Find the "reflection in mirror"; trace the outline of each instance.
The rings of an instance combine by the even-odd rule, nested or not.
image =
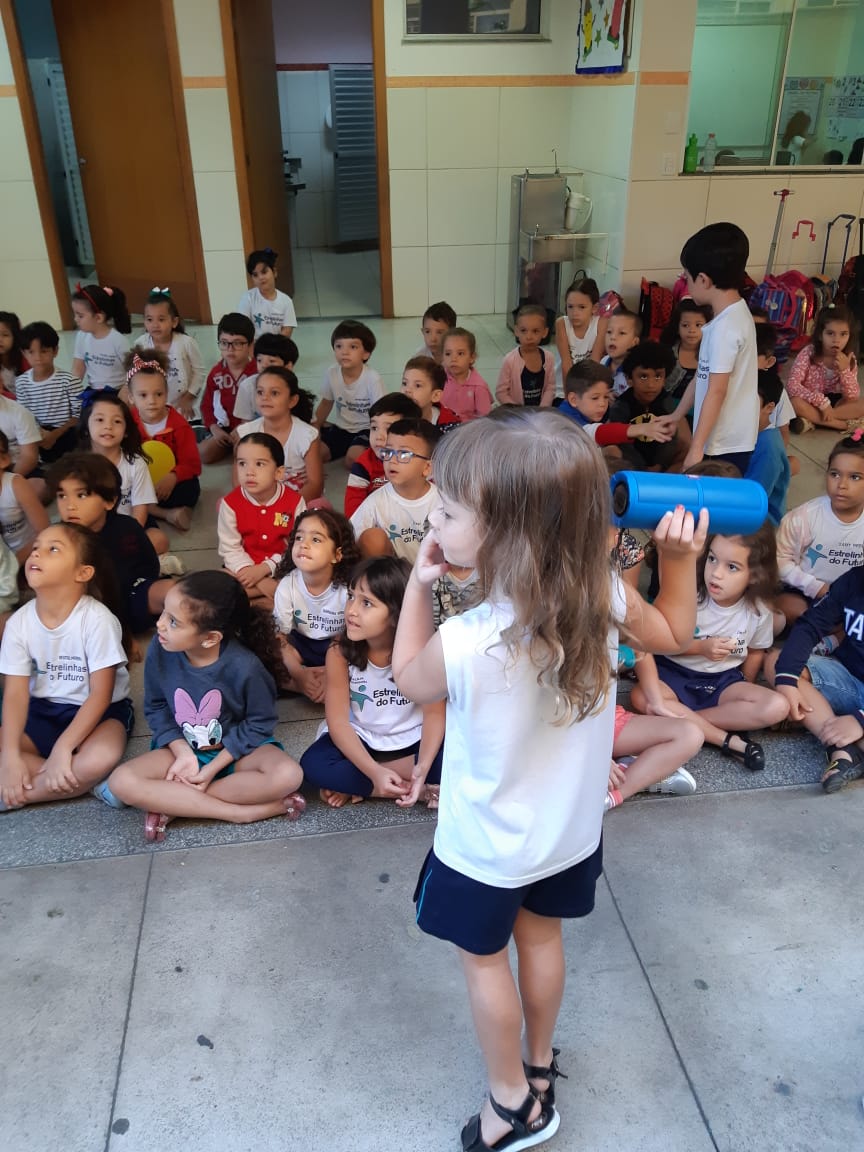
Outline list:
[[[540,34],[540,0],[405,0],[406,35],[479,36],[535,36]]]

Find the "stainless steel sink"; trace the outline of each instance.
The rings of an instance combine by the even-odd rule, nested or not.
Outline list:
[[[520,256],[531,263],[542,263],[546,262],[557,263],[577,261],[585,252],[585,242],[594,239],[608,240],[607,233],[596,233],[590,232],[578,233],[563,231],[543,234],[521,230],[520,235]]]

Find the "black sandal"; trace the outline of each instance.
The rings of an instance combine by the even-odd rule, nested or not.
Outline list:
[[[538,1098],[532,1088],[517,1111],[508,1109],[499,1104],[490,1094],[489,1099],[494,1112],[512,1127],[512,1132],[498,1140],[494,1145],[488,1145],[482,1140],[480,1113],[473,1116],[464,1127],[461,1134],[463,1152],[519,1152],[544,1142],[553,1136],[560,1124],[560,1116],[551,1105],[542,1103],[539,1115],[533,1120],[528,1119]]]
[[[559,1078],[567,1079],[568,1077],[558,1067],[556,1058],[560,1053],[559,1049],[553,1048],[553,1057],[551,1063],[547,1067],[529,1065],[523,1061],[523,1069],[528,1080],[541,1079],[549,1080],[548,1086],[544,1089],[539,1089],[532,1085],[532,1090],[536,1093],[541,1104],[555,1106],[555,1081]]]
[[[727,757],[740,760],[749,771],[760,771],[765,769],[765,759],[763,747],[757,742],[751,740],[749,732],[728,732],[724,740],[720,752]],[[730,748],[730,741],[733,736],[738,736],[746,743],[743,753]]]
[[[850,782],[860,778],[864,775],[864,755],[857,744],[835,747],[827,753],[827,765],[821,776],[821,783],[824,791],[830,794],[843,789]],[[836,756],[840,751],[847,754],[849,758]]]

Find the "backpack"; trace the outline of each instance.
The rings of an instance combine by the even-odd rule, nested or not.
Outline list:
[[[624,307],[624,302],[619,293],[614,290],[609,290],[600,296],[597,308],[597,315],[600,317],[608,316],[618,308]]]
[[[655,281],[649,281],[643,277],[641,281],[639,312],[643,325],[643,338],[656,341],[670,320],[675,303],[672,290],[663,287]]]
[[[777,330],[777,344],[775,353],[779,364],[785,362],[795,343],[802,340],[806,341],[806,326],[808,315],[812,315],[813,287],[809,282],[809,297],[801,282],[807,279],[800,273],[794,272],[778,276],[768,276],[753,290],[748,303],[752,307],[759,307],[765,310],[769,321]]]
[[[848,259],[839,277],[838,290],[838,299],[843,301],[858,323],[859,331],[864,325],[864,216],[858,220],[859,230],[859,254]]]

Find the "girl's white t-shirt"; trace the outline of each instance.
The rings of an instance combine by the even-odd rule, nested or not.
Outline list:
[[[511,605],[484,603],[442,623],[440,630],[448,687],[442,782],[434,850],[444,864],[479,882],[502,888],[517,888],[561,872],[593,854],[600,841],[611,754],[616,697],[612,670],[617,654],[617,629],[609,630],[610,678],[606,702],[596,714],[568,725],[557,725],[557,692],[537,683],[536,670],[524,652],[512,661],[499,641],[501,632],[514,621]],[[626,616],[626,604],[620,579],[613,577],[613,616],[620,621]]]
[[[123,361],[129,350],[129,341],[112,327],[104,338],[97,338],[91,333],[78,332],[74,343],[73,358],[83,360],[88,386],[95,390],[102,390],[107,387],[119,390],[125,385],[125,373],[123,367]]]
[[[370,662],[364,671],[349,664],[350,723],[363,742],[376,751],[395,751],[412,746],[420,740],[423,715],[421,706],[407,699],[396,686],[390,665],[379,667]],[[319,726],[318,737],[329,730],[325,721]]]
[[[283,442],[285,458],[285,483],[298,490],[302,490],[307,478],[305,457],[310,448],[319,437],[319,430],[293,416],[291,428],[288,438]],[[238,439],[250,434],[264,431],[264,417],[259,417],[236,427]]]
[[[309,592],[302,574],[298,569],[294,569],[279,581],[274,597],[274,616],[280,631],[287,634],[293,630],[308,638],[323,639],[339,635],[345,628],[345,608],[347,600],[347,587],[330,583],[323,592],[316,596]]]
[[[122,453],[117,467],[121,477],[121,495],[116,511],[121,514],[131,515],[133,507],[144,504],[153,504],[157,503],[155,489],[146,462],[139,456],[130,461]]]
[[[258,289],[253,287],[243,294],[238,304],[237,311],[252,320],[255,328],[255,339],[265,333],[280,334],[283,327],[296,327],[297,322],[294,306],[290,297],[277,289],[275,300],[267,300]]]
[[[116,702],[130,697],[130,685],[125,653],[122,646],[122,630],[118,620],[105,606],[86,594],[81,598],[65,621],[54,629],[47,628],[39,619],[36,600],[31,601],[14,613],[7,623],[0,645],[0,672],[9,675],[30,677],[30,696],[66,704],[83,704],[90,696],[90,673],[109,667],[116,667],[116,676],[111,701]]]
[[[188,334],[175,332],[168,353],[167,396],[169,405],[175,406],[180,395],[186,391],[197,397],[202,392],[206,382],[206,371],[200,349],[195,339]],[[136,341],[136,346],[143,349],[150,349],[154,346],[152,337],[147,332]]]
[[[676,655],[670,658],[678,665],[699,672],[719,673],[739,667],[746,659],[749,649],[768,650],[773,642],[773,618],[771,610],[761,601],[756,608],[743,598],[733,605],[721,607],[708,597],[698,604],[694,639],[703,639],[711,637],[734,637],[735,644],[728,657],[716,662],[703,655]]]

